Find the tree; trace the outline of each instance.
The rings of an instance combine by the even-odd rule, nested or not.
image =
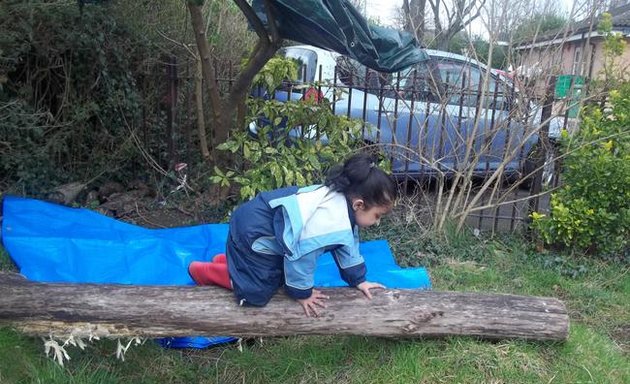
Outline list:
[[[501,45],[497,45],[495,41],[489,42],[479,36],[475,36],[470,42],[470,44],[474,50],[476,59],[484,63],[493,68],[504,69],[508,63],[507,64],[508,55],[507,48]],[[489,57],[490,51],[490,44],[493,43],[493,52],[492,57]]]
[[[419,42],[422,42],[424,37],[425,23],[425,18],[426,0],[403,0],[403,29],[408,32],[414,35]]]
[[[428,0],[430,6],[433,14],[433,19],[435,31],[435,48],[442,50],[447,50],[450,40],[459,32],[463,30],[482,14],[481,13],[487,0],[454,0],[450,3],[445,0]]]
[[[544,12],[537,12],[531,17],[522,21],[519,25],[516,26],[513,37],[515,41],[519,41],[532,38],[537,35],[541,35],[547,32],[564,27],[568,21],[566,18],[558,14],[554,11],[548,11]]]
[[[275,27],[273,14],[269,10],[269,1],[264,1],[269,27],[269,32],[265,27],[263,23],[246,0],[234,0],[236,4],[243,13],[259,38],[246,63],[233,83],[228,96],[222,100],[220,96],[215,74],[215,70],[211,55],[211,49],[206,34],[206,27],[202,12],[203,0],[188,0],[187,4],[191,17],[191,21],[201,62],[202,74],[209,97],[212,123],[211,138],[211,151],[228,138],[230,130],[236,118],[237,123],[243,122],[245,113],[245,101],[249,87],[254,77],[280,47],[283,41],[280,37]]]
[[[402,26],[404,30],[413,34],[418,41],[422,42],[426,45],[441,50],[450,50],[454,52],[460,53],[461,49],[453,49],[451,42],[455,38],[480,15],[486,0],[482,0],[478,2],[474,0],[455,0],[452,2],[445,0],[428,0],[433,18],[431,23],[427,22],[426,8],[427,0],[403,0],[400,17],[401,17]],[[431,41],[427,41],[427,33],[432,27],[434,30],[434,36]]]

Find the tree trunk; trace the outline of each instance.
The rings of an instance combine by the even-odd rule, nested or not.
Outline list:
[[[404,23],[404,30],[415,36],[419,43],[423,45],[425,25],[425,16],[426,0],[404,0],[402,8],[405,22]]]
[[[494,339],[512,338],[542,340],[565,340],[568,334],[569,320],[564,304],[557,299],[509,295],[386,289],[374,291],[372,301],[365,298],[361,292],[352,288],[330,288],[321,290],[331,297],[318,318],[306,317],[298,303],[281,293],[277,294],[265,308],[239,307],[231,292],[217,287],[105,285],[57,283],[51,284],[28,281],[14,273],[0,272],[0,326],[9,325],[27,334],[84,337],[126,337],[131,336],[152,337],[205,335],[265,336],[341,334],[407,338],[412,337],[440,337],[454,335],[466,335]]]
[[[212,144],[213,150],[220,143],[224,142],[228,138],[229,125],[223,124],[225,118],[221,105],[221,99],[215,74],[215,69],[211,58],[210,47],[206,35],[206,29],[202,13],[202,6],[196,4],[189,0],[187,4],[191,17],[191,22],[201,63],[203,77],[205,81],[210,101],[212,121],[212,132],[209,136],[213,139]]]
[[[208,148],[208,142],[206,130],[206,125],[203,106],[203,76],[202,64],[199,57],[197,60],[197,70],[194,77],[195,87],[194,95],[195,99],[195,106],[197,121],[197,129],[201,152],[203,160],[211,159],[211,154]]]
[[[235,4],[239,7],[260,39],[251,53],[246,65],[242,68],[234,81],[227,97],[222,102],[215,74],[215,67],[211,59],[211,48],[206,36],[206,27],[202,13],[202,1],[187,0],[187,4],[191,18],[191,22],[201,62],[202,72],[209,98],[212,120],[210,136],[212,140],[209,152],[215,162],[220,162],[221,155],[215,151],[216,147],[227,140],[236,118],[237,129],[244,129],[245,101],[253,78],[281,46],[283,41],[276,30],[273,14],[267,11],[270,31],[268,32],[261,21],[252,9],[250,4],[245,0],[234,0]],[[272,7],[269,1],[265,1],[265,9]]]

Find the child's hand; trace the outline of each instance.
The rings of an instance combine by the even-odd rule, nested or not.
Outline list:
[[[312,289],[312,293],[310,297],[306,299],[297,299],[297,300],[303,308],[305,313],[307,317],[311,317],[311,315],[318,318],[319,314],[317,306],[324,308],[326,307],[324,300],[329,298],[329,296],[324,295],[319,291],[315,289]]]
[[[365,281],[356,286],[356,288],[362,291],[368,299],[372,299],[372,296],[370,292],[370,289],[377,288],[384,289],[386,288],[382,284]]]

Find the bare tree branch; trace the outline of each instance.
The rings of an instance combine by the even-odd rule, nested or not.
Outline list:
[[[458,0],[451,4],[443,0],[428,0],[432,10],[434,20],[436,45],[438,49],[446,50],[449,42],[455,35],[466,28],[471,23],[480,16],[482,10],[486,4],[486,0]],[[446,18],[445,22],[441,19],[445,16]]]

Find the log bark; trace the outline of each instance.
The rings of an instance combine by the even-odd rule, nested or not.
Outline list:
[[[262,336],[313,335],[335,334],[406,338],[413,337],[441,337],[455,335],[465,335],[493,339],[565,340],[568,334],[569,320],[565,305],[555,298],[492,294],[390,289],[373,291],[373,300],[366,299],[361,292],[352,288],[337,288],[321,289],[330,299],[318,318],[307,318],[297,303],[280,292],[264,308],[238,306],[231,292],[218,287],[109,285],[31,282],[14,273],[0,272],[0,326],[11,326],[26,334],[62,337],[127,337],[131,336],[150,337],[205,335]]]

